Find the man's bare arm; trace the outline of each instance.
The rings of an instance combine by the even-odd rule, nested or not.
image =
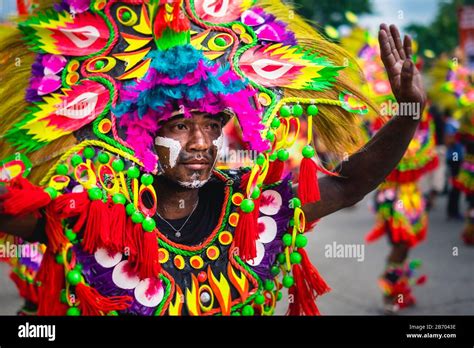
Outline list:
[[[410,38],[406,36],[403,45],[398,31],[395,26],[388,27],[384,24],[380,26],[379,39],[382,59],[388,74],[393,93],[399,103],[412,103],[419,106],[418,114],[399,116],[393,117],[360,151],[349,157],[348,161],[341,163],[336,171],[340,174],[340,177],[323,177],[319,181],[321,200],[315,203],[310,203],[303,206],[307,221],[313,221],[358,202],[368,193],[376,188],[401,160],[417,128],[426,99],[420,75],[411,59],[412,51]]]

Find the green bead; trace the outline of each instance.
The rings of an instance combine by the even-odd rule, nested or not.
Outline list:
[[[253,316],[254,314],[254,310],[252,306],[248,305],[247,305],[243,307],[242,311],[242,315],[245,316]]]
[[[232,311],[231,316],[240,316],[242,315],[238,312],[233,312]]]
[[[294,116],[299,117],[303,114],[303,107],[301,105],[297,104],[293,106],[292,111],[292,112]]]
[[[255,304],[260,305],[264,304],[265,302],[265,296],[261,294],[258,294],[255,298]]]
[[[279,149],[277,153],[277,156],[280,161],[284,161],[288,160],[289,156],[289,154],[288,150],[284,149]]]
[[[265,156],[263,154],[259,154],[256,159],[256,161],[255,161],[257,165],[262,166],[264,165],[265,161]]]
[[[222,47],[226,45],[226,40],[221,37],[219,37],[214,40],[216,41],[214,41],[216,45]]]
[[[83,265],[79,263],[77,263],[74,268],[74,270],[77,270],[78,272],[82,272],[83,268]]]
[[[280,264],[284,264],[286,261],[286,257],[284,253],[280,253],[279,255],[278,253],[277,260]]]
[[[301,234],[298,234],[296,237],[295,243],[296,247],[300,248],[304,248],[307,244],[308,242],[307,237]]]
[[[274,288],[274,282],[268,279],[266,281],[265,279],[264,286],[265,290],[270,291],[272,291]]]
[[[286,246],[290,246],[292,242],[292,237],[291,235],[287,233],[288,234],[284,234],[282,238],[283,244]]]
[[[135,166],[131,166],[127,171],[127,176],[132,179],[138,178],[140,174],[140,173],[139,169]]]
[[[71,242],[75,241],[77,238],[77,234],[70,229],[66,229],[65,234],[65,235],[68,239]]]
[[[251,198],[254,199],[258,199],[260,197],[261,191],[258,187],[255,187],[251,195]]]
[[[152,175],[150,174],[143,174],[141,178],[141,183],[146,186],[152,185],[154,180]]]
[[[290,208],[294,209],[296,208],[300,208],[301,206],[301,200],[299,198],[295,197],[293,197],[290,201]]]
[[[310,158],[314,157],[315,153],[315,149],[310,145],[306,145],[303,149],[302,151],[302,155],[306,158]]]
[[[271,127],[275,129],[279,128],[281,124],[281,122],[279,118],[278,117],[274,117],[274,118],[271,123]]]
[[[99,61],[96,61],[94,66],[96,70],[100,70],[100,69],[104,68],[105,64],[105,62],[101,60],[97,60]]]
[[[130,204],[127,204],[125,209],[128,216],[131,216],[135,211],[136,210],[135,207],[132,203],[128,203]]]
[[[84,157],[88,159],[92,159],[95,155],[95,152],[94,148],[90,147],[86,147],[83,152]]]
[[[114,310],[112,311],[111,311],[106,315],[109,316],[118,316],[118,312]]]
[[[65,303],[67,303],[67,294],[66,289],[62,289],[60,295],[60,302]]]
[[[309,105],[307,109],[307,113],[308,115],[313,116],[317,115],[319,110],[318,111],[318,107],[315,105]]]
[[[285,105],[280,108],[279,113],[281,117],[289,117],[291,115],[291,111],[289,106]]]
[[[79,308],[75,307],[70,307],[67,311],[66,315],[69,316],[80,316],[81,314],[81,312]]]
[[[302,257],[300,253],[295,251],[290,254],[290,262],[293,264],[300,264],[302,259]]]
[[[273,142],[275,139],[275,135],[273,131],[272,130],[268,130],[266,135],[266,139],[270,141],[271,142]]]
[[[289,221],[289,226],[292,227],[294,226],[294,218],[291,218]]]
[[[59,264],[63,264],[64,263],[63,256],[61,254],[57,254],[55,258],[57,263]]]
[[[148,232],[152,232],[155,228],[156,227],[156,223],[154,219],[150,217],[146,217],[142,222],[142,226],[144,231]],[[133,221],[133,218],[132,219]]]
[[[269,157],[270,161],[275,161],[277,158],[277,153],[276,152],[272,153]]]
[[[281,291],[277,293],[277,301],[280,301],[282,298],[282,292]]]
[[[249,199],[244,199],[241,203],[240,207],[243,212],[245,213],[249,213],[253,211],[255,207],[253,200]]]
[[[123,22],[125,22],[129,21],[131,17],[131,13],[128,11],[124,11],[123,13],[122,11],[121,18]]]
[[[285,288],[290,288],[294,283],[294,278],[291,276],[287,275],[283,277],[283,279],[282,283]]]
[[[137,224],[140,223],[142,223],[144,219],[144,217],[142,213],[138,211],[135,211],[131,216],[132,221]]]
[[[116,172],[120,172],[124,170],[125,165],[123,160],[119,158],[116,158],[112,163],[112,167]]]
[[[107,153],[103,152],[101,152],[98,157],[99,162],[103,164],[107,164],[109,162],[110,158],[110,157]]]
[[[74,166],[72,167],[77,167],[79,164],[83,162],[83,160],[81,156],[77,154],[73,155],[71,159],[71,164]]]
[[[67,165],[65,164],[59,164],[56,168],[56,173],[59,175],[67,175],[69,170]]]
[[[115,194],[112,199],[115,204],[120,204],[124,205],[126,202],[126,198],[123,194],[117,193],[119,194]]]
[[[90,200],[98,200],[102,199],[103,196],[102,191],[100,188],[95,187],[88,190],[88,195]]]
[[[73,286],[75,286],[81,282],[81,277],[82,279],[81,273],[77,270],[74,269],[74,270],[69,271],[67,274],[67,281]]]
[[[55,199],[58,195],[58,194],[57,190],[52,187],[48,187],[43,190],[49,195],[51,199]]]
[[[419,259],[416,259],[412,260],[409,264],[409,268],[412,269],[417,269],[417,268],[421,267],[422,263],[423,262]]]
[[[271,273],[273,276],[277,276],[280,272],[280,268],[277,266],[275,265],[271,267]]]

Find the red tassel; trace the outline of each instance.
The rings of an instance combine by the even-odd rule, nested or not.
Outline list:
[[[316,202],[320,200],[320,194],[317,175],[317,171],[318,167],[316,163],[310,158],[305,157],[301,162],[298,184],[298,196],[301,201],[302,205],[309,203]]]
[[[110,215],[109,208],[106,203],[99,199],[91,202],[88,212],[88,214],[82,242],[85,252],[94,253],[98,248],[106,245],[108,241],[108,231],[110,227]]]
[[[385,226],[383,223],[382,225],[378,226],[377,226],[365,236],[365,240],[368,244],[377,240],[381,237],[386,233]]]
[[[155,231],[151,232],[145,232],[140,224],[136,224],[134,228],[134,232],[137,244],[140,248],[137,250],[137,257],[136,268],[139,275],[141,279],[157,277],[161,270],[161,266],[159,262],[158,244],[157,235]],[[141,235],[141,238],[137,238],[137,235]]]
[[[278,159],[276,159],[276,160],[269,163],[269,168],[266,176],[264,180],[264,185],[267,185],[280,181],[282,178],[284,167],[284,162]]]
[[[130,296],[120,296],[104,297],[95,289],[80,282],[75,288],[75,292],[79,301],[78,306],[81,311],[81,315],[88,316],[96,316],[105,315],[112,311],[121,310],[125,310],[134,302]]]
[[[50,248],[52,252],[57,253],[69,242],[67,238],[64,233],[63,226],[60,217],[54,213],[54,208],[51,204],[45,209],[46,223],[45,230],[48,242],[48,248]]]
[[[107,247],[108,250],[116,252],[122,252],[124,247],[125,233],[127,221],[127,216],[125,210],[124,204],[114,204],[110,212],[110,223],[108,240]]]
[[[90,204],[90,200],[86,191],[78,193],[70,193],[62,195],[55,199],[53,203],[54,211],[57,214],[63,219],[68,218],[79,215],[85,212],[86,217],[87,216],[87,212]]]
[[[305,250],[303,249],[298,249],[298,251],[302,257],[301,265],[304,274],[304,278],[307,282],[315,297],[323,295],[331,290],[327,283],[324,280],[317,270],[313,265],[310,260]]]
[[[258,238],[258,226],[257,222],[258,214],[258,209],[256,206],[253,211],[249,213],[245,213],[239,209],[239,218],[238,223],[235,230],[234,237],[234,241],[235,245],[238,249],[238,253],[242,260],[246,261],[254,259],[256,256],[256,241]],[[257,214],[254,213],[257,208]]]
[[[137,241],[135,237],[134,224],[131,219],[127,217],[126,220],[124,235],[123,245],[126,256],[127,255],[130,262],[135,264],[137,261],[137,251],[140,250],[138,246]]]
[[[28,180],[22,177],[17,177],[11,181],[10,186],[7,187],[8,192],[3,197],[3,205],[4,213],[8,215],[21,215],[33,213],[38,211],[38,209],[43,208],[51,202],[51,196],[43,189],[30,183]]]
[[[314,291],[310,288],[311,284],[309,284],[305,278],[305,274],[300,265],[294,265],[292,270],[295,283],[292,287],[294,289],[292,293],[293,297],[293,300],[290,304],[288,311],[289,315],[306,315],[311,316],[320,315],[319,310],[315,302],[316,298]]]
[[[38,289],[38,316],[53,315],[65,315],[67,310],[67,305],[60,302],[60,297],[61,291],[65,286],[64,270],[62,265],[57,263],[54,253],[48,248],[45,254],[44,254],[42,262],[36,278],[41,284]]]

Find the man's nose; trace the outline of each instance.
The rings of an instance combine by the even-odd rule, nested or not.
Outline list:
[[[190,138],[188,142],[188,150],[191,151],[205,151],[209,149],[210,145],[210,140],[206,133],[199,127],[194,127],[194,128],[190,136]]]

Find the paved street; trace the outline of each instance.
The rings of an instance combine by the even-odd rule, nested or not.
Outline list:
[[[373,217],[368,208],[369,197],[355,207],[342,211],[324,219],[319,224],[318,228],[309,235],[310,244],[307,250],[320,271],[333,290],[321,298],[318,303],[321,312],[326,315],[381,315],[381,296],[376,283],[377,277],[382,271],[389,248],[386,240],[382,239],[376,243],[365,247],[364,262],[359,262],[353,258],[325,258],[325,246],[334,242],[341,244],[362,244],[365,233],[371,228]],[[446,222],[444,211],[445,199],[443,196],[437,203],[430,216],[430,229],[427,241],[412,251],[411,257],[421,258],[424,263],[422,269],[429,277],[428,283],[420,287],[416,287],[414,293],[418,300],[417,306],[404,312],[405,314],[448,315],[474,314],[474,248],[469,248],[464,245],[459,237],[463,222]],[[7,315],[15,313],[20,304],[13,285],[7,278],[7,268],[0,264],[0,314]],[[277,310],[277,314],[284,314],[286,306],[283,299]],[[458,248],[458,256],[453,256],[453,248]]]

